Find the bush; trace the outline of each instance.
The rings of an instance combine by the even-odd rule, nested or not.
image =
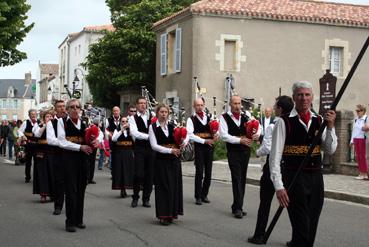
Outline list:
[[[227,157],[227,153],[225,141],[219,140],[215,142],[214,147],[214,153],[213,160],[220,160],[228,158]],[[259,147],[260,145],[255,142],[254,141],[251,147],[251,157],[256,157],[256,151]]]

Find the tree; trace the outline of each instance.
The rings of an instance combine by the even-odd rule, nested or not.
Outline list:
[[[127,89],[135,89],[139,90],[141,85],[145,85],[151,92],[155,92],[155,50],[156,38],[155,34],[152,30],[153,23],[174,13],[193,2],[193,0],[144,0],[140,1],[130,0],[106,0],[112,14],[112,21],[115,28],[115,32],[108,33],[97,43],[90,46],[90,51],[85,64],[89,72],[86,78],[88,82],[96,104],[107,107],[111,107],[119,103],[119,97],[118,92]]]
[[[13,65],[27,58],[26,53],[18,50],[17,47],[23,40],[28,32],[33,28],[34,24],[26,25],[24,21],[28,18],[26,14],[31,7],[31,6],[26,3],[26,0],[9,0],[5,1],[1,1],[0,4],[0,67],[11,65]]]

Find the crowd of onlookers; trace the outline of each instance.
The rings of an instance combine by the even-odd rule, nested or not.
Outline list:
[[[7,150],[8,148],[8,157],[9,159],[13,159],[13,154],[16,154],[17,149],[18,130],[23,121],[19,120],[10,121],[6,120],[1,121],[0,132],[0,142],[1,146],[0,150],[1,156],[6,157]]]

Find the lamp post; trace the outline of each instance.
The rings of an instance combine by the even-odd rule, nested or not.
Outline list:
[[[70,98],[80,99],[83,94],[83,84],[81,81],[82,85],[82,89],[80,90],[75,89],[77,88],[80,82],[80,80],[77,74],[77,71],[80,71],[81,75],[84,76],[83,70],[79,68],[75,68],[74,71],[74,78],[72,82],[72,89],[69,89],[68,85],[66,83],[64,86]]]

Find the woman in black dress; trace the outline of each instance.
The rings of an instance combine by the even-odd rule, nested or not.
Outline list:
[[[156,216],[162,225],[168,225],[173,222],[173,219],[177,219],[178,215],[183,215],[183,195],[182,176],[180,156],[180,149],[189,141],[187,136],[180,146],[175,143],[174,134],[175,125],[168,123],[169,107],[164,104],[159,104],[156,109],[157,121],[151,124],[149,128],[149,138],[152,149],[155,151],[154,172],[155,198]]]
[[[122,117],[120,125],[116,130],[115,128],[112,138],[112,140],[115,144],[112,150],[112,190],[119,190],[122,192],[120,194],[123,199],[127,197],[126,189],[132,189],[133,185],[133,166],[134,162],[133,157],[133,141],[130,135],[129,126],[127,117]]]
[[[54,193],[54,182],[52,158],[49,154],[55,151],[53,146],[48,145],[47,140],[47,135],[46,126],[49,121],[53,119],[55,113],[51,110],[48,110],[41,113],[42,120],[40,124],[35,124],[32,130],[34,136],[38,138],[36,147],[35,151],[36,153],[36,157],[34,169],[33,194],[40,194],[40,202],[42,203],[46,202],[46,198],[47,196],[53,199]]]

